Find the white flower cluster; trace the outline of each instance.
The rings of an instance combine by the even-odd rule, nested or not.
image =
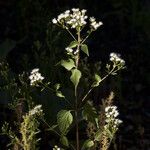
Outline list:
[[[87,21],[86,21],[88,18],[87,14],[86,16],[85,14],[87,10],[83,9],[81,10],[78,8],[74,8],[70,11],[71,10],[67,10],[63,13],[57,16],[59,17],[52,19],[52,21],[54,24],[63,25],[63,27],[65,26],[66,28],[70,27],[72,28],[81,27],[87,24]],[[102,22],[99,22],[97,23],[94,17],[90,17],[89,22],[90,20],[90,27],[95,30],[102,25]]]
[[[32,109],[29,111],[29,115],[31,116],[39,114],[42,114],[43,113],[42,106],[43,105],[38,105],[36,106]]]
[[[110,61],[122,64],[123,65],[125,65],[125,62],[122,58],[121,60],[121,55],[113,52],[111,53],[110,54]]]
[[[72,54],[76,55],[79,51],[78,49],[74,50],[72,48],[66,47],[65,50],[66,50],[68,55],[72,55]]]
[[[54,150],[60,150],[60,149],[56,144],[53,149]]]
[[[102,25],[104,24],[100,21],[101,22],[96,22],[96,19],[94,17],[90,17],[89,21],[90,21],[91,28],[95,30],[98,30],[96,29]]]
[[[118,126],[123,122],[121,120],[116,118],[119,114],[119,113],[116,106],[109,106],[105,108],[105,112],[106,120],[105,119],[106,125],[103,127],[106,129],[110,127],[110,126],[114,129],[118,129]]]
[[[39,74],[39,70],[40,69],[36,68],[32,70],[30,76],[29,75],[30,83],[31,87],[32,86],[36,84],[38,82],[43,80],[44,78],[41,74],[40,72]]]

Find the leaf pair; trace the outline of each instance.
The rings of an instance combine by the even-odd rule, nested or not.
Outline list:
[[[73,60],[71,59],[67,60],[61,60],[61,65],[69,71],[71,70],[72,74],[70,78],[71,82],[74,84],[75,88],[78,86],[79,81],[81,77],[81,73],[80,70],[79,70],[75,68],[75,64]]]

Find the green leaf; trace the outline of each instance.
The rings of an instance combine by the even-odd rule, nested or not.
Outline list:
[[[61,136],[60,139],[60,141],[64,146],[69,147],[69,143],[67,137],[65,136]]]
[[[69,45],[68,47],[70,48],[74,48],[78,45],[78,41],[72,41]]]
[[[76,69],[72,69],[74,70],[71,70],[72,74],[70,78],[70,79],[76,88],[78,85],[79,81],[81,77],[81,73],[80,70]]]
[[[100,141],[102,134],[102,130],[100,129],[95,133],[94,138],[96,141]]]
[[[61,60],[61,65],[68,70],[71,70],[74,66],[75,68],[75,64],[73,60],[71,59],[67,60]]]
[[[86,44],[82,44],[81,46],[81,50],[88,56],[89,56],[88,46]]]
[[[93,145],[94,147],[94,141],[89,139],[85,141],[81,149],[82,150],[86,150],[92,147]]]
[[[71,113],[69,112],[71,111],[66,110],[62,110],[58,112],[57,117],[57,121],[59,129],[62,134],[66,134],[68,129],[72,123],[73,121],[73,117]]]
[[[98,116],[96,110],[93,106],[91,102],[90,101],[86,101],[88,102],[84,105],[82,113],[84,119],[93,123],[96,123],[95,120]]]
[[[113,139],[113,134],[109,129],[105,129],[105,131],[107,135],[110,139]]]
[[[57,91],[60,87],[60,84],[58,83],[54,85],[54,86]]]
[[[65,97],[62,93],[61,91],[56,91],[56,96],[63,98],[65,98]]]
[[[92,83],[92,87],[96,87],[100,85],[99,84],[101,81],[101,77],[97,74],[95,74],[94,77],[95,80],[93,84]]]

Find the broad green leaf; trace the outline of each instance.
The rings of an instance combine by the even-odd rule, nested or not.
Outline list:
[[[72,74],[70,78],[70,79],[76,88],[78,85],[79,81],[81,77],[81,73],[80,70],[76,69],[72,69],[74,70],[71,70]]]
[[[56,91],[56,96],[63,98],[65,97],[62,93],[61,91]]]
[[[94,138],[96,141],[100,141],[102,134],[102,130],[100,129],[95,133]]]
[[[69,45],[68,47],[70,48],[74,48],[78,45],[78,41],[72,41]]]
[[[82,113],[84,119],[90,122],[95,123],[95,120],[98,116],[96,110],[93,106],[90,101],[86,101],[88,102],[84,105]]]
[[[67,60],[61,60],[61,65],[68,70],[71,70],[74,66],[75,68],[75,64],[73,60],[71,59]]]
[[[69,143],[67,137],[65,136],[61,136],[60,139],[60,141],[64,146],[69,147]]]
[[[93,84],[92,83],[92,87],[96,87],[100,85],[99,84],[101,81],[101,77],[97,74],[94,75],[94,80],[95,80]]]
[[[71,113],[69,112],[71,111],[66,110],[62,110],[58,112],[57,117],[57,121],[59,128],[60,132],[63,134],[67,133],[68,128],[69,128],[73,121],[73,117]]]
[[[85,141],[81,149],[82,150],[86,150],[92,147],[93,145],[94,147],[94,141],[89,139]]]
[[[81,46],[81,50],[88,56],[89,56],[88,46],[86,44],[82,44]]]

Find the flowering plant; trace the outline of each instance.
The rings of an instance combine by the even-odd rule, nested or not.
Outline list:
[[[19,131],[20,136],[17,135],[12,129],[6,121],[2,128],[2,133],[8,135],[9,139],[10,137],[11,143],[8,145],[14,145],[15,149],[32,150],[30,149],[36,150],[37,148],[38,143],[40,139],[39,138],[38,139],[36,135],[40,132],[39,127],[40,124],[38,119],[41,118],[42,118],[43,114],[42,106],[40,105],[38,105],[36,106],[24,115],[22,116],[23,120],[20,125],[19,128],[20,128]]]
[[[103,24],[100,20],[98,23],[94,17],[87,17],[85,9],[81,10],[77,8],[73,8],[72,10],[67,10],[61,14],[56,18],[52,19],[52,23],[66,30],[70,34],[73,39],[70,43],[65,49],[67,59],[63,59],[58,63],[65,69],[70,72],[71,76],[70,77],[70,81],[72,82],[74,91],[74,102],[69,101],[60,89],[60,84],[56,84],[53,88],[49,87],[49,83],[45,84],[41,81],[44,79],[39,72],[39,69],[33,69],[29,77],[31,86],[42,86],[42,89],[48,88],[53,92],[55,92],[58,97],[62,98],[68,102],[72,106],[71,109],[64,109],[59,111],[57,115],[57,125],[50,129],[56,131],[60,131],[56,133],[60,136],[60,141],[65,148],[71,147],[73,149],[79,150],[81,145],[79,134],[79,124],[80,120],[85,120],[89,123],[92,123],[96,128],[97,132],[95,132],[94,136],[86,140],[82,145],[82,150],[91,148],[97,146],[97,142],[101,140],[104,135],[108,139],[112,139],[115,133],[118,129],[118,127],[121,122],[120,120],[115,118],[119,115],[116,106],[109,106],[105,107],[104,116],[104,123],[102,128],[99,123],[98,110],[94,108],[90,101],[88,101],[88,97],[91,92],[94,88],[99,86],[102,81],[106,79],[110,75],[116,75],[118,71],[125,67],[125,60],[121,59],[120,54],[112,53],[110,55],[110,63],[106,65],[107,73],[102,78],[100,74],[95,72],[93,76],[93,80],[88,87],[89,89],[81,94],[78,88],[83,86],[80,83],[81,79],[84,78],[84,72],[82,72],[81,61],[81,53],[84,53],[89,58],[89,52],[88,47],[85,43],[90,34],[98,29]],[[67,139],[67,134],[74,125],[76,132],[76,147],[72,142]],[[85,36],[82,31],[87,25],[87,31]]]

